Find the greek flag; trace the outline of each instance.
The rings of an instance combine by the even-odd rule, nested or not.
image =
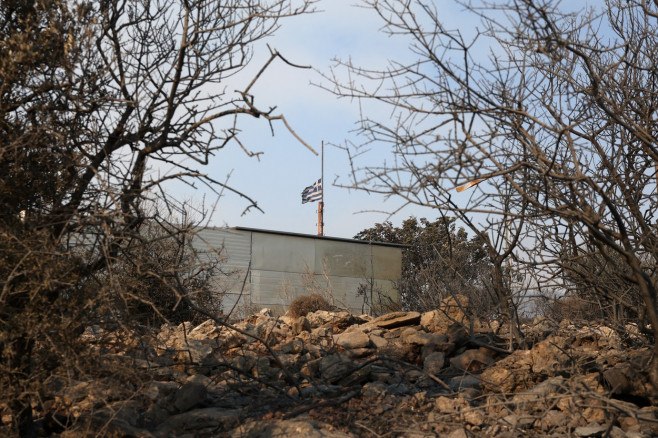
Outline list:
[[[302,204],[309,202],[312,202],[321,200],[323,191],[322,186],[322,179],[318,179],[314,184],[305,188],[302,192]]]

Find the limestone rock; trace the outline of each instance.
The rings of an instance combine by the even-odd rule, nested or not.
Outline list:
[[[191,340],[183,344],[179,345],[179,351],[177,356],[180,361],[189,362],[203,366],[212,366],[218,364],[218,359],[215,355],[211,341]]]
[[[453,323],[447,327],[445,332],[448,339],[448,342],[453,344],[457,347],[459,347],[466,343],[470,338],[463,325],[457,323]]]
[[[344,311],[337,312],[333,311],[326,311],[320,310],[306,315],[306,316],[312,328],[316,328],[322,326],[329,326],[334,327],[342,331],[346,328],[354,324],[364,323],[364,321],[359,318],[354,316],[348,312]]]
[[[204,322],[191,330],[188,335],[188,339],[196,340],[200,340],[215,339],[219,337],[222,331],[223,327],[216,325],[215,321],[209,319]]]
[[[318,367],[321,377],[329,383],[335,383],[342,378],[351,372],[356,366],[353,361],[346,357],[339,354],[334,354],[322,358],[318,363]]]
[[[485,423],[486,419],[485,415],[482,411],[478,409],[479,410],[468,410],[463,413],[463,417],[465,422],[473,426],[480,427]]]
[[[464,428],[463,427],[454,430],[445,437],[447,438],[468,438],[469,436]]]
[[[214,407],[209,407],[190,411],[170,417],[156,429],[156,435],[161,437],[181,435],[185,433],[190,433],[194,436],[204,429],[226,430],[236,425],[239,418],[237,410]]]
[[[600,437],[604,435],[608,429],[608,426],[604,425],[600,425],[596,423],[587,426],[575,428],[574,432],[574,436],[579,437]]]
[[[472,372],[480,370],[494,363],[495,361],[489,353],[479,349],[471,349],[465,351],[459,355],[450,359],[450,364],[455,368],[459,370]]]
[[[424,361],[423,364],[425,371],[426,371],[432,374],[438,374],[444,366],[445,362],[445,354],[442,352],[434,352],[427,356]]]
[[[467,374],[453,377],[447,380],[446,382],[450,388],[454,391],[466,394],[466,392],[469,392],[469,396],[475,396],[479,395],[482,379],[477,376]],[[475,390],[473,391],[467,391],[469,390]]]
[[[369,325],[373,325],[382,328],[387,329],[418,324],[420,321],[421,315],[417,312],[392,312],[378,317],[367,323]]]
[[[311,330],[311,325],[309,321],[305,316],[300,316],[302,317],[297,318],[292,325],[293,333],[293,334],[298,335],[303,332],[310,332]]]
[[[562,376],[557,376],[546,380],[525,391],[516,394],[512,400],[519,406],[532,407],[539,402],[543,402],[549,398],[549,404],[554,402],[550,396],[558,394],[564,391],[565,380]],[[544,405],[540,403],[539,410],[544,410]]]
[[[69,437],[82,429],[110,431],[109,435],[155,437],[254,436],[299,436],[348,437],[330,425],[310,419],[342,419],[346,412],[364,426],[388,432],[381,426],[409,429],[407,435],[470,436],[601,436],[602,425],[608,425],[611,438],[658,436],[657,407],[643,407],[618,399],[609,402],[610,394],[652,401],[645,370],[652,353],[649,347],[616,349],[617,339],[613,331],[601,326],[576,327],[572,324],[552,325],[537,319],[528,343],[533,349],[516,351],[499,361],[497,353],[472,346],[487,342],[503,347],[504,328],[500,334],[477,335],[464,325],[467,312],[447,300],[437,310],[445,319],[437,322],[437,313],[398,312],[377,318],[355,317],[345,312],[315,312],[302,319],[276,319],[265,311],[233,324],[240,329],[269,339],[268,345],[209,320],[195,327],[188,323],[164,326],[145,342],[146,349],[135,353],[132,346],[118,352],[116,343],[102,351],[101,341],[120,335],[108,331],[99,338],[94,327],[82,336],[110,360],[116,360],[119,379],[126,375],[121,367],[134,367],[141,379],[73,381],[53,376],[44,383],[54,398],[45,401],[43,413],[66,413],[65,419],[76,419]],[[322,408],[300,414],[289,420],[279,420],[285,414],[314,404]],[[358,434],[357,429],[338,421],[335,426]],[[428,426],[417,430],[412,429],[411,423]],[[436,376],[448,385],[439,385]],[[439,396],[453,390],[449,397]]]
[[[393,339],[384,347],[379,349],[378,352],[381,356],[389,357],[394,359],[401,360],[413,363],[417,359],[420,348],[412,344],[409,344],[399,339]]]
[[[378,349],[383,349],[387,347],[389,342],[389,341],[377,335],[375,335],[371,334],[369,337],[372,344]]]
[[[555,376],[571,366],[572,357],[566,353],[569,348],[566,337],[553,336],[536,344],[531,351],[532,370],[535,374],[547,376]]]
[[[457,295],[448,297],[443,300],[438,309],[423,313],[421,317],[420,323],[423,328],[428,331],[433,332],[445,333],[450,325],[454,323],[467,325],[468,321],[468,317],[465,311],[469,308],[469,300],[465,295]]]
[[[304,420],[282,420],[277,422],[260,421],[245,424],[234,429],[229,435],[232,438],[263,438],[296,437],[319,438],[350,438],[351,436],[339,431],[333,430],[333,427],[327,424],[316,421]]]
[[[441,396],[436,399],[435,404],[435,409],[442,413],[457,413],[467,409],[471,406],[468,401],[461,397],[452,398]]]
[[[191,379],[182,386],[174,393],[174,407],[180,412],[185,412],[201,404],[206,399],[208,392],[206,385],[199,381],[194,379]]]
[[[433,344],[436,345],[443,344],[448,342],[447,336],[443,334],[433,333],[421,333],[416,331],[414,334],[410,335],[405,338],[406,342],[421,345]]]
[[[277,348],[283,353],[290,354],[294,354],[303,353],[305,350],[305,345],[302,339],[296,338],[282,344]]]
[[[485,391],[506,393],[513,392],[527,388],[528,382],[528,377],[531,373],[532,367],[530,351],[519,350],[499,361],[493,366],[483,371],[482,376],[482,384]]]
[[[361,331],[356,331],[354,332],[344,333],[334,336],[334,340],[336,344],[341,346],[347,349],[356,349],[368,347],[370,344],[370,339],[367,334]]]

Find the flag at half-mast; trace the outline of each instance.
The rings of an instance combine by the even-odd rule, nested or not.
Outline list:
[[[318,179],[314,184],[305,188],[302,192],[302,204],[309,202],[312,202],[321,200],[323,191],[322,184],[322,179]]]

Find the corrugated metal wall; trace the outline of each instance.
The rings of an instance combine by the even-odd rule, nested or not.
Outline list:
[[[218,290],[225,292],[223,308],[226,313],[235,306],[239,313],[253,312],[256,308],[268,307],[282,314],[294,298],[312,293],[320,293],[339,307],[348,308],[357,313],[371,310],[364,303],[364,296],[356,294],[359,288],[368,292],[368,302],[372,296],[399,303],[399,292],[394,288],[401,275],[401,259],[402,247],[398,246],[324,237],[236,228],[208,228],[199,232],[193,245],[199,250],[217,249],[222,251],[228,275],[223,279],[218,279]]]
[[[250,306],[251,283],[249,279],[250,273],[251,247],[251,233],[227,228],[208,228],[198,231],[193,241],[193,245],[200,254],[218,252],[222,258],[222,276],[218,277],[214,288],[222,295],[222,308],[224,312],[229,312],[233,309],[245,309]]]

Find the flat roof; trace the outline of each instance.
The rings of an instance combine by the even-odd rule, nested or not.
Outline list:
[[[206,229],[230,229],[242,231],[255,232],[259,233],[279,235],[328,240],[364,244],[369,244],[381,246],[386,246],[404,248],[406,248],[410,245],[375,241],[370,241],[354,239],[325,236],[292,232],[269,230],[245,227],[236,226],[234,227],[206,227]]]

